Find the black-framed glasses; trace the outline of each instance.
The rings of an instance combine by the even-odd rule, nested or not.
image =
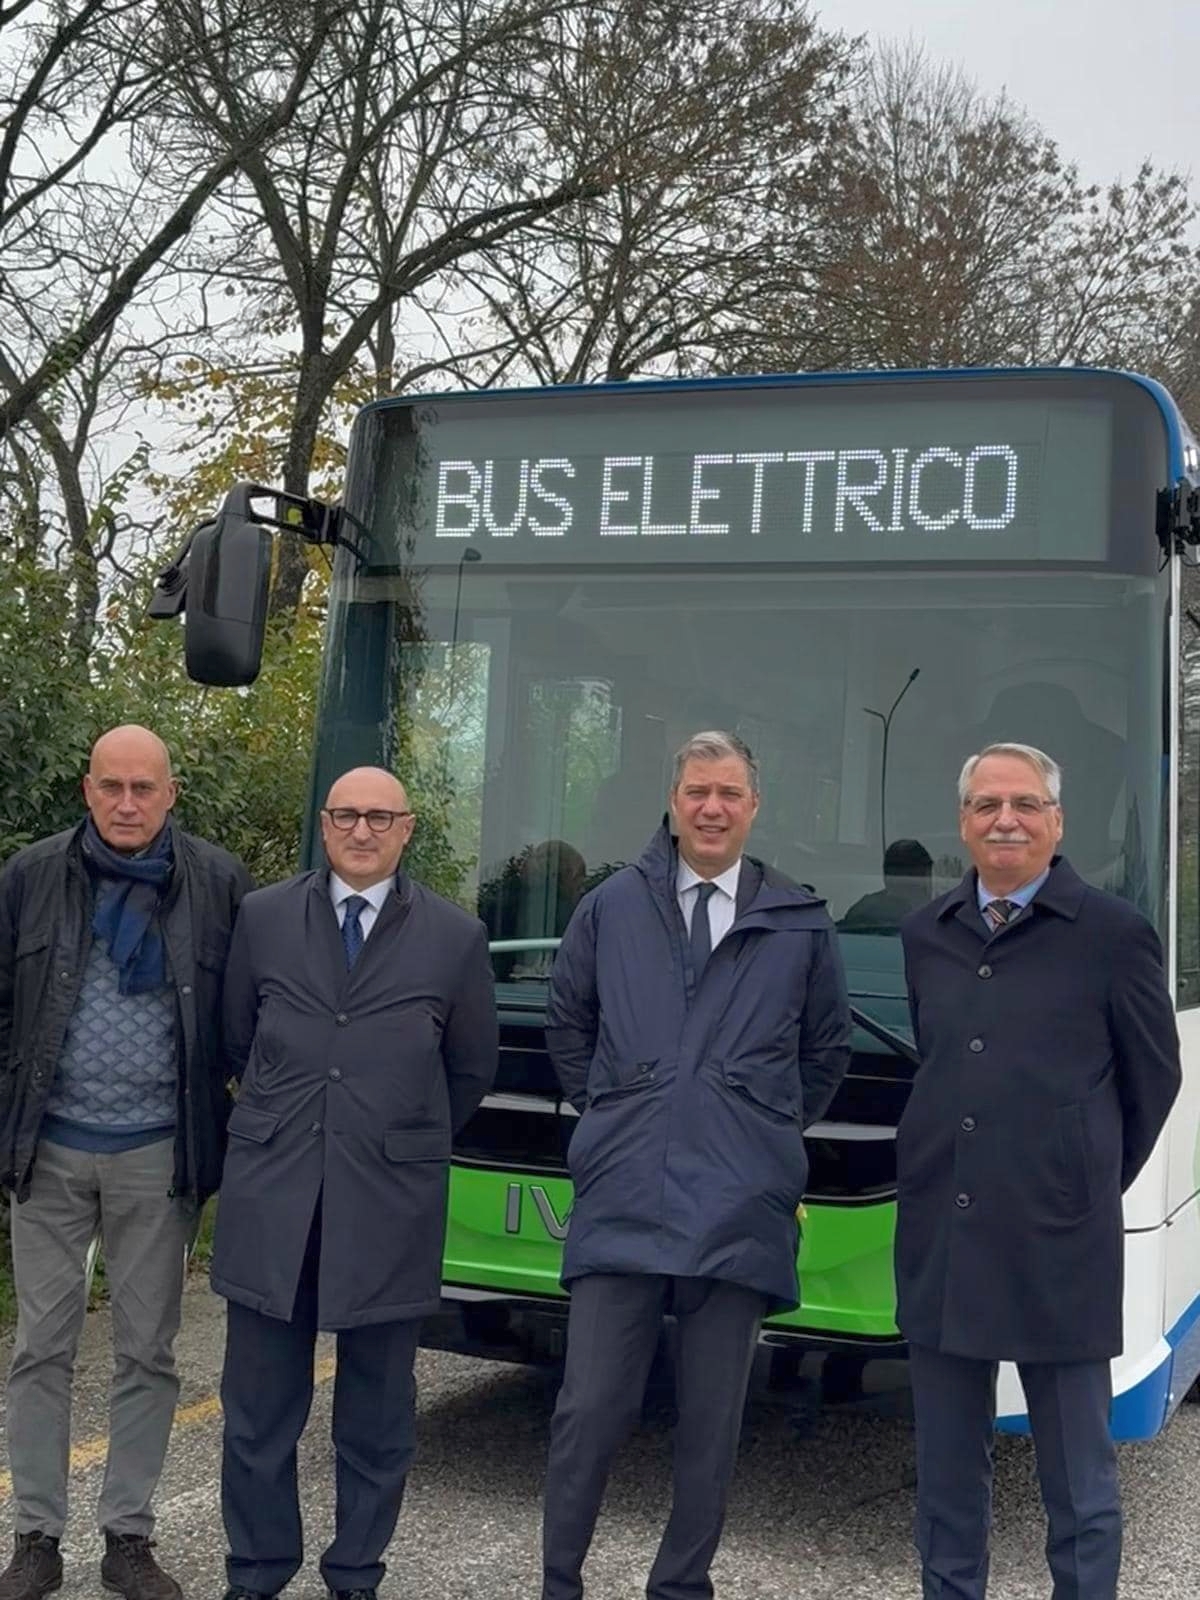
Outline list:
[[[413,816],[412,810],[398,811],[374,808],[364,811],[347,807],[325,808],[321,810],[337,831],[350,832],[355,828],[360,820],[365,820],[371,832],[381,834],[388,832],[398,820]]]

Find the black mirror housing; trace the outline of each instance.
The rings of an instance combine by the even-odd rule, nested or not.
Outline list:
[[[243,482],[232,488],[215,519],[200,523],[159,576],[147,609],[150,618],[169,619],[184,613],[186,672],[195,681],[212,686],[239,687],[252,683],[260,672],[268,609],[272,542],[277,530],[318,546],[344,546],[361,558],[361,548],[342,532],[343,518],[340,508],[306,497]]]
[[[250,516],[236,492],[230,495],[215,521],[197,528],[188,553],[185,622],[185,658],[188,675],[199,683],[231,687],[252,684],[260,671],[266,626],[271,562],[272,532]]]

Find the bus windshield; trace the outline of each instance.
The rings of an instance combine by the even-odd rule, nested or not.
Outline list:
[[[504,572],[480,562],[412,584],[400,577],[363,578],[356,588],[365,621],[386,622],[391,641],[386,714],[395,732],[395,763],[421,821],[411,848],[413,871],[487,922],[500,982],[540,983],[558,937],[583,892],[618,865],[635,862],[665,812],[673,753],[688,735],[705,728],[736,729],[761,761],[762,800],[751,851],[825,897],[842,931],[850,983],[859,995],[899,996],[898,922],[907,910],[956,883],[967,863],[958,828],[955,781],[964,757],[992,740],[1017,740],[1049,749],[1064,767],[1065,850],[1085,877],[1131,898],[1151,917],[1159,910],[1161,721],[1147,712],[1159,703],[1164,602],[1155,579],[1102,572],[817,573],[666,571]],[[903,1008],[880,1001],[874,1011],[891,1026],[903,1023]]]

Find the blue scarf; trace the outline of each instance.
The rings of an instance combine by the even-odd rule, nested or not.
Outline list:
[[[85,825],[82,848],[90,865],[100,879],[92,925],[93,935],[106,943],[109,956],[119,972],[119,992],[123,995],[145,993],[161,987],[165,981],[164,945],[156,914],[174,866],[173,829],[169,820],[147,852],[132,857],[115,851],[101,838],[90,815]]]

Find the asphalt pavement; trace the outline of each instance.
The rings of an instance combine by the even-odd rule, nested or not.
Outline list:
[[[911,1420],[902,1367],[880,1364],[868,1401],[819,1411],[757,1385],[746,1415],[739,1465],[726,1533],[714,1572],[719,1600],[919,1600],[919,1581],[910,1543],[914,1482]],[[537,1600],[539,1517],[546,1437],[556,1379],[552,1371],[478,1362],[438,1352],[419,1356],[420,1446],[380,1597],[390,1600]],[[223,1305],[199,1282],[188,1290],[178,1352],[184,1391],[158,1503],[158,1553],[192,1600],[219,1600],[224,1588],[219,1497],[220,1416],[217,1395],[223,1334]],[[1127,1527],[1122,1600],[1195,1600],[1200,1594],[1200,1407],[1186,1406],[1158,1441],[1121,1448]],[[590,1600],[639,1600],[668,1507],[670,1420],[663,1407],[653,1407],[617,1464],[586,1575]],[[63,1544],[66,1572],[63,1597],[98,1596],[101,1542],[93,1524],[105,1449],[109,1319],[103,1308],[89,1316],[77,1375],[71,1518]],[[1050,1590],[1042,1556],[1043,1529],[1031,1445],[1023,1439],[998,1440],[992,1600],[1047,1600]],[[323,1600],[315,1559],[331,1529],[333,1456],[329,1439],[332,1347],[323,1344],[313,1414],[300,1451],[309,1561],[287,1592],[288,1600]]]

